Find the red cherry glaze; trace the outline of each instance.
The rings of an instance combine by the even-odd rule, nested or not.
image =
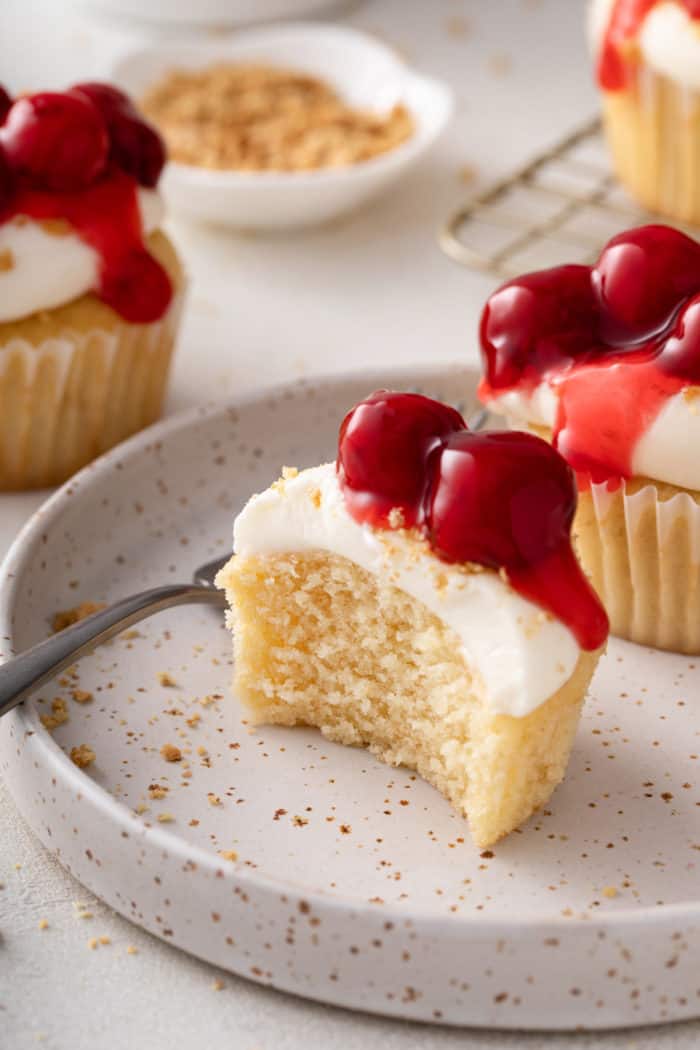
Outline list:
[[[622,90],[630,84],[637,59],[633,45],[649,12],[660,0],[616,0],[611,12],[602,43],[597,64],[597,78],[601,87],[608,91]],[[700,19],[700,0],[673,0],[686,10],[691,19]]]
[[[157,320],[164,314],[172,297],[172,288],[167,274],[156,260],[149,255],[143,245],[138,200],[134,180],[124,173],[116,171],[81,192],[57,194],[20,189],[12,202],[12,215],[26,215],[37,221],[60,218],[66,220],[83,240],[96,250],[103,263],[97,294],[110,305],[126,320],[133,323],[147,323]]]
[[[113,163],[133,176],[142,186],[151,187],[156,185],[165,163],[166,153],[163,141],[157,131],[139,115],[128,96],[111,85],[96,82],[76,85],[71,92],[87,97],[100,111],[107,126],[110,140],[110,157]]]
[[[700,246],[677,230],[662,226],[646,226],[623,233],[608,243],[594,268],[564,267],[524,276],[500,288],[485,306],[480,327],[485,374],[479,393],[486,402],[508,390],[523,389],[529,392],[546,381],[558,395],[558,413],[554,429],[554,444],[579,475],[579,485],[607,480],[611,487],[632,474],[632,458],[636,444],[670,397],[689,385],[700,384]]]
[[[86,97],[46,92],[18,99],[12,106],[0,130],[0,142],[15,173],[34,188],[58,192],[68,192],[83,189],[92,183],[105,169],[108,151],[108,140],[105,124],[98,110]]]
[[[470,562],[506,572],[512,587],[571,628],[583,650],[601,647],[609,630],[606,616],[571,550],[570,529],[577,502],[572,470],[549,444],[531,435],[515,432],[479,434],[468,431],[458,412],[420,395],[378,391],[355,407],[344,420],[340,432],[337,468],[347,508],[355,520],[377,528],[416,527],[440,558],[448,562]],[[394,507],[402,512],[395,520],[389,513]]]
[[[0,222],[2,222],[7,210],[10,206],[15,192],[16,181],[13,173],[2,147],[0,145]]]
[[[375,526],[387,527],[389,512],[398,508],[402,514],[402,525],[410,527],[422,524],[424,517],[423,501],[426,485],[426,465],[432,453],[446,436],[465,428],[465,422],[459,413],[448,406],[416,394],[380,390],[373,394],[347,414],[340,428],[338,456],[338,472],[344,488],[346,500],[354,516]]]
[[[149,323],[162,317],[173,296],[168,274],[144,247],[136,184],[155,186],[165,158],[162,142],[156,132],[142,121],[126,95],[108,84],[84,84],[63,94],[46,93],[20,98],[14,104],[0,87],[0,223],[22,216],[38,221],[61,219],[69,223],[78,235],[98,253],[101,262],[98,295],[130,323]],[[10,105],[4,124],[3,106]]]
[[[3,123],[13,103],[12,98],[4,87],[0,84],[0,124]]]

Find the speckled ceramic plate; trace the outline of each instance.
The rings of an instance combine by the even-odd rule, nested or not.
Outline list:
[[[386,768],[361,751],[331,745],[313,730],[252,729],[229,690],[230,644],[219,614],[195,606],[160,615],[81,662],[75,678],[63,678],[1,722],[0,767],[29,824],[69,870],[122,914],[175,945],[253,980],[331,1003],[418,1019],[458,1024],[552,1028],[628,1025],[700,1015],[700,790],[698,784],[700,663],[614,641],[596,676],[566,781],[543,813],[490,852],[477,852],[464,822],[433,789],[404,770]],[[282,464],[310,465],[333,456],[338,423],[348,407],[375,386],[415,387],[452,401],[473,399],[474,374],[444,368],[434,374],[411,371],[309,382],[171,420],[120,447],[79,475],[35,515],[7,558],[0,601],[0,647],[6,656],[45,636],[51,614],[85,600],[104,601],[166,580],[187,579],[196,565],[229,549],[232,517],[251,491],[267,486]],[[56,695],[66,698],[69,720],[49,734],[39,720]],[[82,772],[66,754],[83,742],[93,748],[97,761]],[[166,763],[160,748],[169,743],[182,750],[182,762]],[[71,699],[74,687],[93,694],[86,704]]]

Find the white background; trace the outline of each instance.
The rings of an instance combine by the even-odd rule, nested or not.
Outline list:
[[[591,116],[597,106],[585,48],[582,0],[369,0],[341,8],[339,18],[391,42],[416,68],[448,80],[457,94],[457,114],[451,129],[424,167],[388,196],[357,216],[323,229],[288,237],[236,237],[171,221],[170,226],[190,273],[191,295],[167,406],[168,412],[289,377],[377,365],[476,358],[476,326],[480,307],[493,282],[455,266],[440,254],[434,234],[439,223],[469,190],[459,177],[466,166],[483,182],[505,173]],[[0,1047],[121,1048],[234,1047],[238,1050],[309,1050],[324,1048],[536,1048],[590,1047],[689,1048],[700,1044],[700,1023],[609,1035],[552,1036],[448,1031],[375,1019],[315,1005],[260,988],[185,957],[102,908],[49,857],[22,824],[4,788],[0,789]],[[103,74],[107,57],[126,40],[125,32],[71,15],[66,0],[0,0],[0,75],[12,90],[52,87]],[[0,556],[42,496],[0,496]],[[92,920],[74,919],[75,900],[89,901]],[[90,952],[88,937],[108,935],[112,943]]]

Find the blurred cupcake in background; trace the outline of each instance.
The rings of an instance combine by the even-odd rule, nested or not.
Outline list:
[[[0,97],[0,491],[57,485],[102,452],[159,417],[178,321],[184,285],[183,272],[172,244],[160,230],[162,208],[156,188],[166,155],[160,137],[137,113],[127,96],[107,84],[80,84],[63,93],[43,93],[12,99],[3,90]]]
[[[595,56],[597,80],[602,93],[604,122],[616,172],[623,184],[643,207],[683,222],[700,223],[700,0],[592,0],[589,10],[589,29]]]

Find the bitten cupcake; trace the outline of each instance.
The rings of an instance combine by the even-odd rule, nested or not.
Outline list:
[[[616,171],[623,184],[644,207],[681,221],[700,224],[700,2],[696,0],[593,0],[590,7],[590,34],[595,54],[597,79],[602,93],[604,121]]]
[[[159,228],[163,211],[156,188],[166,155],[159,135],[142,120],[125,95],[107,84],[80,84],[63,93],[41,93],[12,100],[0,88],[0,490],[32,488],[59,484],[91,459],[159,417],[180,310],[184,281],[182,268],[170,242]]]
[[[479,392],[484,402],[519,426],[537,431],[550,439],[576,472],[580,497],[574,527],[579,555],[609,614],[612,633],[637,642],[685,653],[700,653],[700,245],[676,230],[658,225],[633,229],[610,240],[593,268],[571,265],[529,274],[505,284],[489,299],[482,316],[480,333],[485,373]]]

